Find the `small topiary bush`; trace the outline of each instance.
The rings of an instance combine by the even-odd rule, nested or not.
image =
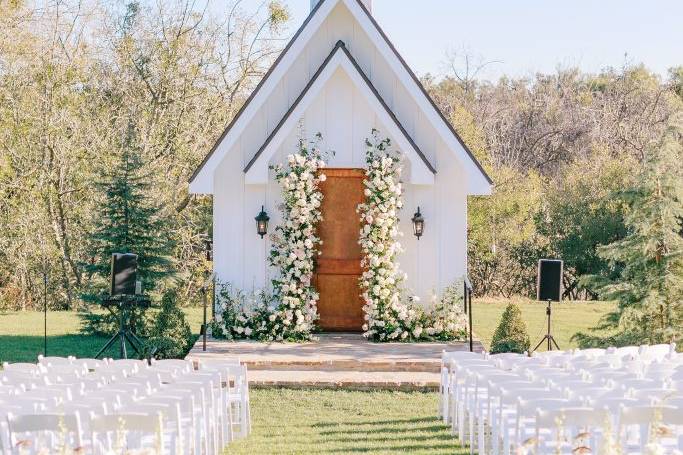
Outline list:
[[[159,359],[170,358],[183,358],[190,348],[194,340],[190,327],[185,318],[185,315],[178,304],[178,295],[177,290],[171,289],[163,295],[161,303],[161,310],[157,315],[153,325],[148,343],[154,349],[154,357]]]
[[[526,325],[522,319],[520,308],[514,304],[509,304],[502,315],[501,320],[493,336],[491,350],[491,354],[512,352],[517,353],[523,353],[529,350],[530,346],[530,341]]]

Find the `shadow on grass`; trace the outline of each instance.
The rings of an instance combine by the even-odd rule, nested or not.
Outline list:
[[[439,434],[420,435],[408,434],[405,431],[394,433],[391,438],[384,429],[377,429],[370,433],[364,433],[364,436],[356,438],[354,439],[366,442],[379,443],[385,443],[408,442],[414,443],[433,442],[443,442],[452,445],[455,438],[443,431]],[[350,438],[333,438],[325,438],[325,441],[341,443],[348,442]]]
[[[71,355],[82,358],[92,358],[107,342],[110,338],[95,336],[75,335],[60,335],[47,337],[47,354],[51,356],[67,356]],[[35,362],[39,354],[44,354],[44,338],[40,336],[6,335],[0,335],[0,362]],[[103,355],[107,357],[119,358],[119,343],[114,343]],[[131,358],[135,354],[131,346],[127,343],[127,350]]]
[[[420,418],[397,419],[387,420],[371,420],[365,421],[337,423],[333,422],[320,422],[312,425],[312,427],[334,427],[343,425],[347,426],[380,425],[393,425],[405,423],[411,424],[424,423],[434,424],[438,419],[426,417]]]

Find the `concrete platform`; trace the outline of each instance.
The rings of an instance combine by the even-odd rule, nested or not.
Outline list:
[[[194,360],[237,357],[248,366],[251,386],[258,387],[316,388],[414,390],[433,390],[438,388],[440,360],[442,351],[468,350],[470,346],[466,342],[441,343],[371,343],[359,334],[321,334],[315,342],[297,344],[287,343],[231,342],[223,340],[209,339],[204,353],[201,337],[197,342],[187,357]],[[481,343],[475,342],[475,351],[483,350]]]

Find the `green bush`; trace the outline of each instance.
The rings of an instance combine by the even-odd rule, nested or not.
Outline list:
[[[179,298],[177,290],[172,289],[163,294],[161,305],[161,310],[157,315],[153,326],[151,330],[151,335],[147,343],[153,349],[155,358],[183,358],[191,347],[194,340],[190,327],[185,318],[185,314],[181,309],[178,303]]]
[[[501,320],[493,336],[491,347],[491,354],[511,352],[523,353],[529,350],[530,346],[530,341],[526,325],[522,319],[520,308],[514,304],[509,304],[502,315]]]
[[[97,305],[91,305],[87,312],[79,313],[81,324],[80,332],[84,335],[95,336],[108,337],[113,335],[119,331],[120,325],[118,310],[113,313]],[[134,307],[127,313],[127,324],[131,331],[139,337],[145,337],[149,336],[152,325],[152,312],[148,312],[148,308],[138,307]],[[92,307],[98,308],[93,312]]]

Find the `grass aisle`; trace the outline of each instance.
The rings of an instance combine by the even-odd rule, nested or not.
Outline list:
[[[436,417],[438,396],[432,393],[374,392],[357,392],[318,390],[255,390],[251,392],[253,431],[249,438],[231,445],[226,453],[250,455],[285,454],[337,454],[348,453],[381,454],[407,453],[416,454],[464,454],[470,452],[459,447],[447,428]]]

